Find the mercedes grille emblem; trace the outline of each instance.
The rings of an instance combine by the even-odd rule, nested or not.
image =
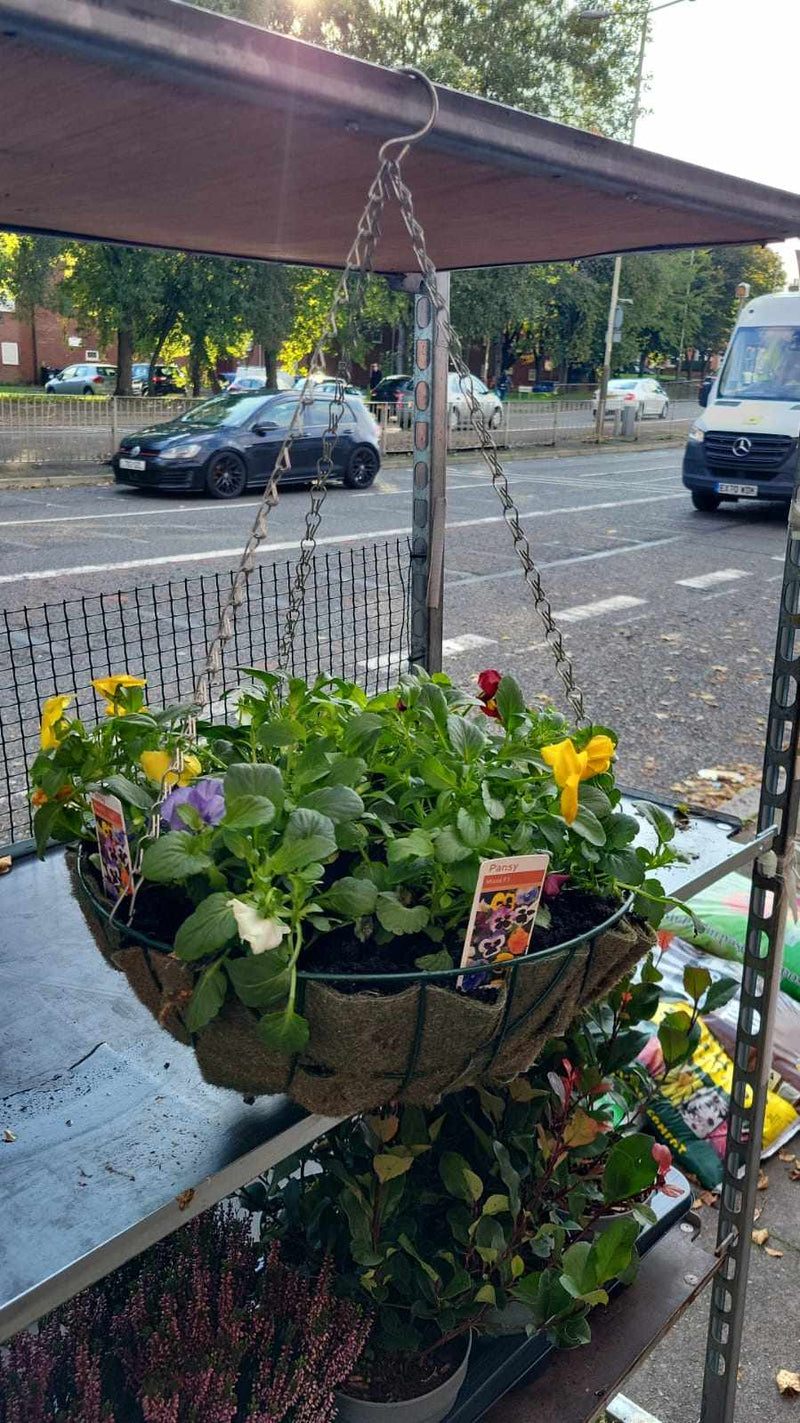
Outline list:
[[[746,458],[750,453],[752,448],[752,444],[751,440],[745,437],[740,437],[735,440],[732,447],[734,455],[740,458]]]
[[[135,457],[139,455],[140,451],[140,447],[137,443],[131,450],[131,455]],[[749,442],[744,441],[740,443],[744,443],[747,444],[749,450]]]

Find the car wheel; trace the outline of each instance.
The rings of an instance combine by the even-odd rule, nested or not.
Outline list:
[[[356,448],[352,456],[344,477],[344,483],[347,488],[362,490],[369,488],[373,483],[377,475],[380,463],[378,453],[370,446],[364,445]]]
[[[715,512],[719,507],[722,502],[720,497],[715,493],[708,491],[700,491],[694,490],[691,494],[692,503],[697,510],[701,512]]]
[[[644,402],[640,402],[638,406],[636,418],[641,421],[645,415],[645,407]]]
[[[209,494],[216,499],[231,499],[239,496],[244,492],[247,482],[247,471],[244,462],[237,453],[224,451],[212,456],[207,468],[205,483]]]
[[[489,421],[489,428],[493,430],[499,428],[502,423],[502,408],[496,408],[493,412]]]
[[[82,394],[85,396],[93,396],[94,392],[91,386],[84,386]]]
[[[670,406],[668,399],[664,404],[661,411],[659,419],[665,420],[668,418]]]

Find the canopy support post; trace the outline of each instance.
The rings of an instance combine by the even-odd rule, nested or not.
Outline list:
[[[791,509],[774,664],[757,830],[778,826],[772,850],[756,859],[753,873],[728,1123],[727,1146],[718,1221],[718,1251],[726,1256],[713,1284],[706,1358],[701,1423],[733,1423],[753,1221],[760,1162],[767,1089],[771,1070],[773,1026],[780,983],[786,916],[796,897],[795,857],[800,787],[800,507],[795,501]]]
[[[421,288],[420,276],[407,278],[408,287],[413,281],[414,304],[412,452],[413,464],[412,491],[412,554],[409,663],[420,666],[432,673],[442,669],[444,543],[446,515],[447,407],[448,346],[443,326],[449,310],[450,273],[437,273],[438,290],[447,305],[438,318],[432,302]]]

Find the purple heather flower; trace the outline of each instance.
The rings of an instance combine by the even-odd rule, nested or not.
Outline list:
[[[161,817],[169,826],[170,830],[185,829],[185,823],[178,812],[180,806],[189,805],[197,811],[206,825],[217,825],[221,820],[225,812],[223,782],[218,779],[204,779],[189,787],[175,787],[165,799],[160,810]]]

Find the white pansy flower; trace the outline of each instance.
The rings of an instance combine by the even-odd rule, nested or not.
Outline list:
[[[255,955],[278,947],[284,938],[290,931],[289,926],[274,918],[262,918],[253,905],[238,899],[229,899],[228,905],[235,917],[240,938],[249,944]]]

